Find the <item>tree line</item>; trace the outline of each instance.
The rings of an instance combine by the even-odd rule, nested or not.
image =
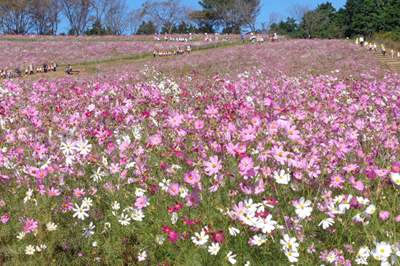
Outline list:
[[[0,0],[0,32],[8,34],[30,34],[53,35],[59,33],[60,21],[67,21],[69,30],[65,34],[78,35],[103,35],[110,34],[115,35],[136,33],[137,34],[171,33],[208,32],[238,33],[251,31],[274,32],[294,37],[333,38],[351,37],[357,35],[370,36],[377,32],[400,32],[400,0],[348,0],[343,8],[337,9],[329,2],[318,5],[315,9],[310,9],[306,6],[295,4],[292,8],[291,16],[283,20],[279,20],[279,15],[272,13],[268,22],[263,23],[261,28],[256,28],[256,21],[261,9],[261,0],[199,0],[200,10],[193,10],[179,0],[146,0],[139,9],[129,10],[126,0]]]
[[[337,10],[330,2],[323,3],[317,6],[314,10],[310,10],[305,6],[294,6],[292,16],[278,22],[272,20],[268,26],[270,31],[295,37],[328,38],[337,38],[352,37],[360,35],[371,37],[375,34],[381,32],[392,32],[395,36],[400,33],[400,0],[347,0],[345,6]]]
[[[112,34],[116,35],[136,33],[143,34],[150,34],[158,32],[177,33],[200,32],[213,32],[221,30],[225,32],[232,32],[237,33],[245,27],[255,30],[256,19],[260,11],[260,0],[203,0],[199,2],[203,10],[193,10],[178,0],[146,0],[139,9],[129,10],[126,0],[0,0],[0,32],[7,34],[29,34],[54,35],[58,33],[61,21],[67,22],[69,27],[67,34],[76,35],[99,35]]]

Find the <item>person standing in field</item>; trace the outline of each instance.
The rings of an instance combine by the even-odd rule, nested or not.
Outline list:
[[[386,56],[386,50],[384,45],[382,43],[381,45],[381,49],[383,56]]]
[[[35,74],[34,73],[34,69],[33,64],[29,64],[28,69],[28,71],[29,75]]]
[[[364,38],[362,35],[360,38],[360,46],[363,47],[364,45]]]

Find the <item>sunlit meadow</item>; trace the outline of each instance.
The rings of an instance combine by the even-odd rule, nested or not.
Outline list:
[[[311,265],[400,265],[400,76],[386,70],[366,51],[347,41],[317,41],[297,40],[205,50],[190,55],[123,66],[121,71],[106,68],[103,75],[28,81],[23,79],[2,80],[0,90],[0,265]],[[93,58],[104,56],[103,44],[96,43]],[[67,54],[68,48],[62,58],[82,59],[79,54]],[[36,42],[18,42],[18,44],[36,48]],[[8,65],[15,62],[9,57],[0,64]],[[75,40],[71,45],[87,45]]]

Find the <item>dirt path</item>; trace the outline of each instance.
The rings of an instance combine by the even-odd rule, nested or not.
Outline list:
[[[374,54],[381,63],[385,65],[391,70],[395,72],[400,73],[400,59],[395,56],[396,57],[392,58],[390,52],[385,54],[387,55],[385,56],[380,52],[375,52]]]

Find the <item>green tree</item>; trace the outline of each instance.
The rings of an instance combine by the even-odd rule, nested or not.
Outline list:
[[[103,26],[100,20],[96,19],[96,20],[93,24],[91,28],[87,31],[86,30],[86,35],[109,35],[112,33],[104,27]]]
[[[196,19],[199,23],[199,29],[205,25],[213,31],[217,29],[223,29],[223,32],[230,33],[239,33],[242,27],[250,28],[253,32],[255,29],[255,22],[260,10],[260,0],[201,0],[199,3],[202,8],[202,11],[197,11],[191,14],[191,17]]]
[[[155,34],[157,31],[157,29],[155,25],[152,21],[148,21],[148,22],[143,21],[141,25],[139,27],[137,31],[137,34],[142,35],[151,34]]]
[[[346,24],[348,25],[346,29],[346,36],[352,36],[361,34],[367,36],[372,36],[375,32],[379,32],[385,28],[384,24],[384,0],[348,0],[345,6],[346,20]]]
[[[282,21],[278,23],[274,23],[270,25],[270,27],[269,32],[273,33],[277,33],[281,35],[288,35],[292,37],[294,37],[298,36],[299,31],[299,27],[294,18],[290,17],[289,17],[285,20],[287,21]]]
[[[301,23],[301,28],[305,35],[308,36],[318,38],[335,38],[343,36],[343,27],[338,23],[342,20],[336,11],[336,10],[330,1],[325,3],[321,4],[314,10],[307,12],[304,16]]]

